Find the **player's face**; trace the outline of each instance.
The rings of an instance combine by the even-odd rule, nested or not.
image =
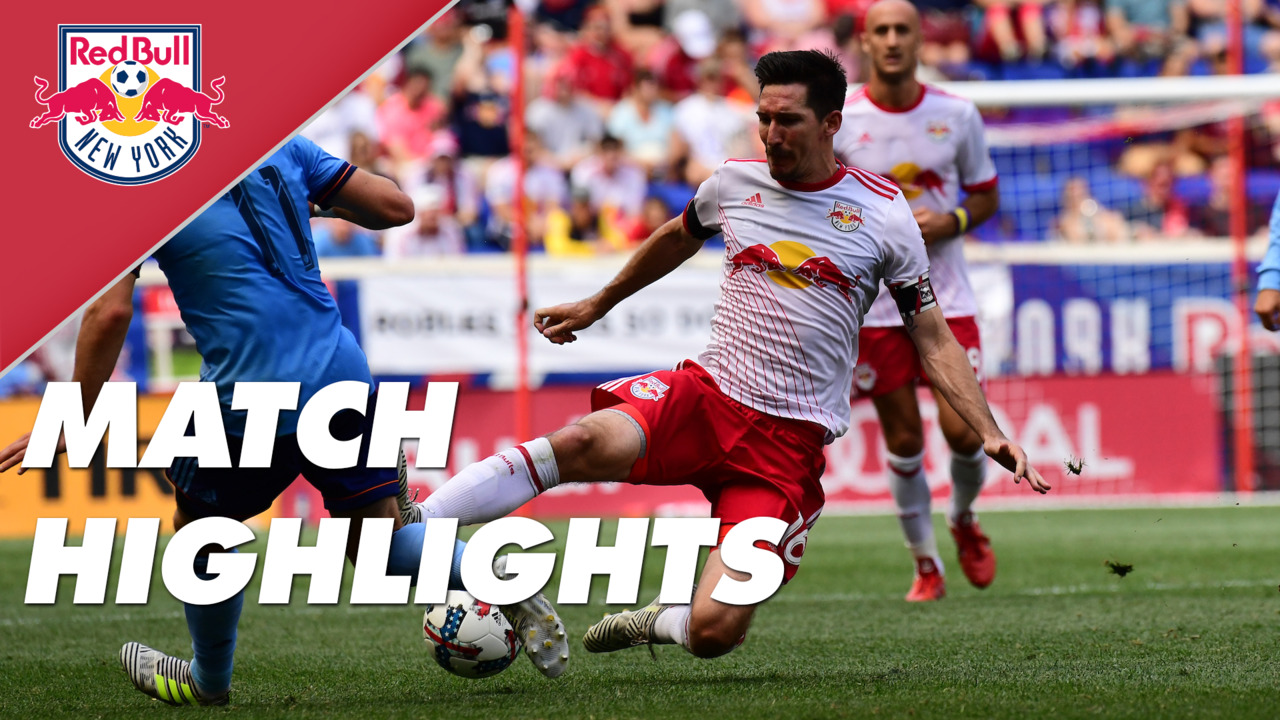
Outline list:
[[[786,85],[769,85],[762,88],[757,112],[760,138],[765,147],[771,175],[777,180],[808,181],[807,175],[816,168],[824,167],[821,156],[824,149],[831,153],[829,142],[839,128],[840,112],[834,112],[820,120],[806,103],[807,88],[800,84]]]
[[[882,79],[892,83],[915,75],[918,54],[921,38],[919,16],[908,3],[882,2],[873,7],[866,16],[866,29],[862,36],[863,50],[871,60],[874,72]]]

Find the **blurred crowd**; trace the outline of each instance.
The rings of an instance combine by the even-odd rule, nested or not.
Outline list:
[[[761,157],[764,153],[755,131],[753,62],[764,53],[779,49],[824,48],[839,54],[853,84],[865,78],[857,33],[870,0],[542,0],[525,22],[524,107],[512,108],[516,66],[505,0],[463,0],[303,132],[329,152],[396,180],[417,204],[417,219],[409,226],[375,235],[334,220],[313,220],[318,251],[323,255],[398,257],[509,250],[517,221],[510,117],[522,112],[528,130],[523,149],[525,230],[531,248],[556,255],[586,255],[627,250],[676,213],[713,169],[729,157]],[[916,0],[923,17],[922,81],[1208,74],[1224,71],[1226,0]],[[1064,179],[1054,190],[1063,200],[1061,216],[1039,237],[1137,237],[1148,231],[1167,233],[1183,224],[1191,232],[1217,236],[1218,214],[1135,208],[1089,210],[1090,190],[1084,178]],[[1246,65],[1255,72],[1280,64],[1280,0],[1244,0]],[[1215,160],[1226,146],[1203,151],[1200,165],[1184,166],[1191,149],[1181,146],[1143,157],[1124,170],[1157,193],[1165,170],[1217,179]]]

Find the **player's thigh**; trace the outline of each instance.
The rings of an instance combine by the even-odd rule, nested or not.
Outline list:
[[[914,456],[922,451],[924,446],[923,422],[914,384],[907,384],[872,399],[878,416],[888,450],[892,454],[904,457]]]
[[[646,432],[643,419],[624,405],[593,412],[575,423],[564,427],[548,436],[560,473],[560,482],[616,482],[626,478],[641,455],[646,441]]]
[[[683,361],[672,371],[659,371],[606,383],[593,390],[591,419],[609,423],[610,437],[627,441],[610,471],[626,483],[652,485],[700,484],[720,463],[748,422],[722,393],[707,371],[691,361]],[[552,437],[553,447],[559,439]],[[624,464],[628,472],[620,472]],[[557,448],[558,462],[562,456]]]
[[[347,555],[353,564],[356,562],[363,521],[367,519],[392,519],[393,532],[403,526],[396,497],[389,496],[380,498],[369,504],[350,509],[330,511],[331,516],[338,518],[348,518],[352,519],[347,541]]]
[[[368,462],[369,446],[372,433],[372,420],[375,415],[376,397],[371,395],[365,413],[361,414],[353,410],[343,410],[330,421],[330,430],[336,441],[347,441],[359,438],[359,447],[353,466],[345,468],[326,468],[318,466],[303,458],[301,475],[321,493],[325,507],[333,516],[360,517],[352,514],[373,507],[386,507],[385,500],[393,500],[399,492],[399,477],[396,467],[370,467]]]
[[[739,581],[750,580],[748,574],[730,568],[721,560],[720,552],[717,548],[712,550],[704,567],[692,604],[688,633],[690,648],[698,657],[712,657],[725,654],[741,643],[749,627],[757,605],[731,605],[715,600],[711,596],[721,579],[726,576]]]
[[[969,455],[977,451],[982,445],[981,439],[948,403],[937,388],[931,388],[937,407],[938,423],[949,446],[954,452]]]
[[[178,512],[175,516],[175,523],[180,517],[185,524],[206,517],[225,517],[242,521],[268,511],[275,499],[299,476],[299,466],[287,443],[278,442],[273,449],[271,466],[266,468],[222,468],[200,467],[195,458],[178,458],[166,471],[166,477],[174,487]],[[240,457],[241,438],[228,435],[227,439],[232,459]]]

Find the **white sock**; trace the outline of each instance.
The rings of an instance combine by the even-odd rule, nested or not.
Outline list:
[[[966,456],[952,452],[951,465],[952,491],[949,518],[953,525],[958,524],[964,515],[972,511],[972,507],[983,487],[985,482],[987,464],[987,456],[980,447],[974,454]]]
[[[899,519],[908,547],[915,558],[930,558],[942,571],[942,565],[933,531],[931,516],[931,494],[923,469],[924,451],[912,457],[903,457],[888,453],[887,458],[889,469],[889,486],[899,511]]]
[[[460,526],[489,521],[506,516],[539,494],[559,485],[559,473],[550,442],[547,438],[538,438],[511,449],[505,450],[465,468],[420,504],[425,517],[458,518]]]
[[[680,645],[688,649],[688,625],[691,613],[691,605],[675,605],[663,609],[656,618],[651,634],[654,644],[673,644]]]

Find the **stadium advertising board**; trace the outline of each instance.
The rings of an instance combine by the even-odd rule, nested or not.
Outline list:
[[[160,469],[111,468],[100,451],[87,468],[70,468],[66,455],[61,455],[53,466],[47,469],[32,468],[20,478],[6,476],[5,482],[0,482],[0,538],[30,538],[35,530],[37,518],[68,518],[68,532],[73,535],[83,534],[86,518],[160,517],[162,531],[171,533],[175,491]],[[32,430],[41,402],[39,398],[18,398],[0,401],[0,434],[7,438],[16,438]],[[144,452],[169,403],[169,396],[144,395],[139,397],[137,405],[137,433],[139,454]],[[268,512],[259,522],[265,522],[273,515]]]
[[[1018,265],[1011,267],[1014,302],[1014,356],[1009,360],[1018,373],[1029,375],[1120,373],[1133,374],[1156,370],[1211,372],[1216,358],[1239,348],[1242,332],[1240,316],[1230,299],[1231,269],[1227,263],[1090,264]],[[1249,327],[1253,348],[1277,348],[1276,339],[1254,321]]]
[[[1218,420],[1212,379],[1204,375],[1184,376],[1165,371],[1134,377],[995,379],[987,387],[996,418],[1063,497],[1102,500],[1119,496],[1170,496],[1219,492],[1220,447],[1217,442],[1196,443],[1169,453],[1168,436],[1217,437]],[[827,448],[827,468],[822,480],[830,512],[890,507],[884,445],[870,402],[854,404],[852,430]],[[529,516],[555,518],[595,515],[628,517],[705,514],[710,507],[699,491],[689,486],[661,488],[610,483],[561,486],[533,500],[521,510]],[[446,482],[453,472],[513,444],[511,417],[515,401],[512,392],[461,389],[447,469],[410,471],[411,486],[425,495]],[[533,431],[542,434],[579,419],[588,412],[586,387],[548,387],[534,393]],[[928,393],[921,393],[921,407],[926,423],[926,469],[935,498],[946,498],[949,454],[936,423],[936,407]],[[314,522],[325,516],[318,492],[299,481],[282,497],[281,513]],[[984,497],[1026,500],[1024,494],[993,466]],[[1067,473],[1065,460],[1084,457],[1089,471],[1079,476]],[[422,397],[411,397],[410,407],[420,406]]]

